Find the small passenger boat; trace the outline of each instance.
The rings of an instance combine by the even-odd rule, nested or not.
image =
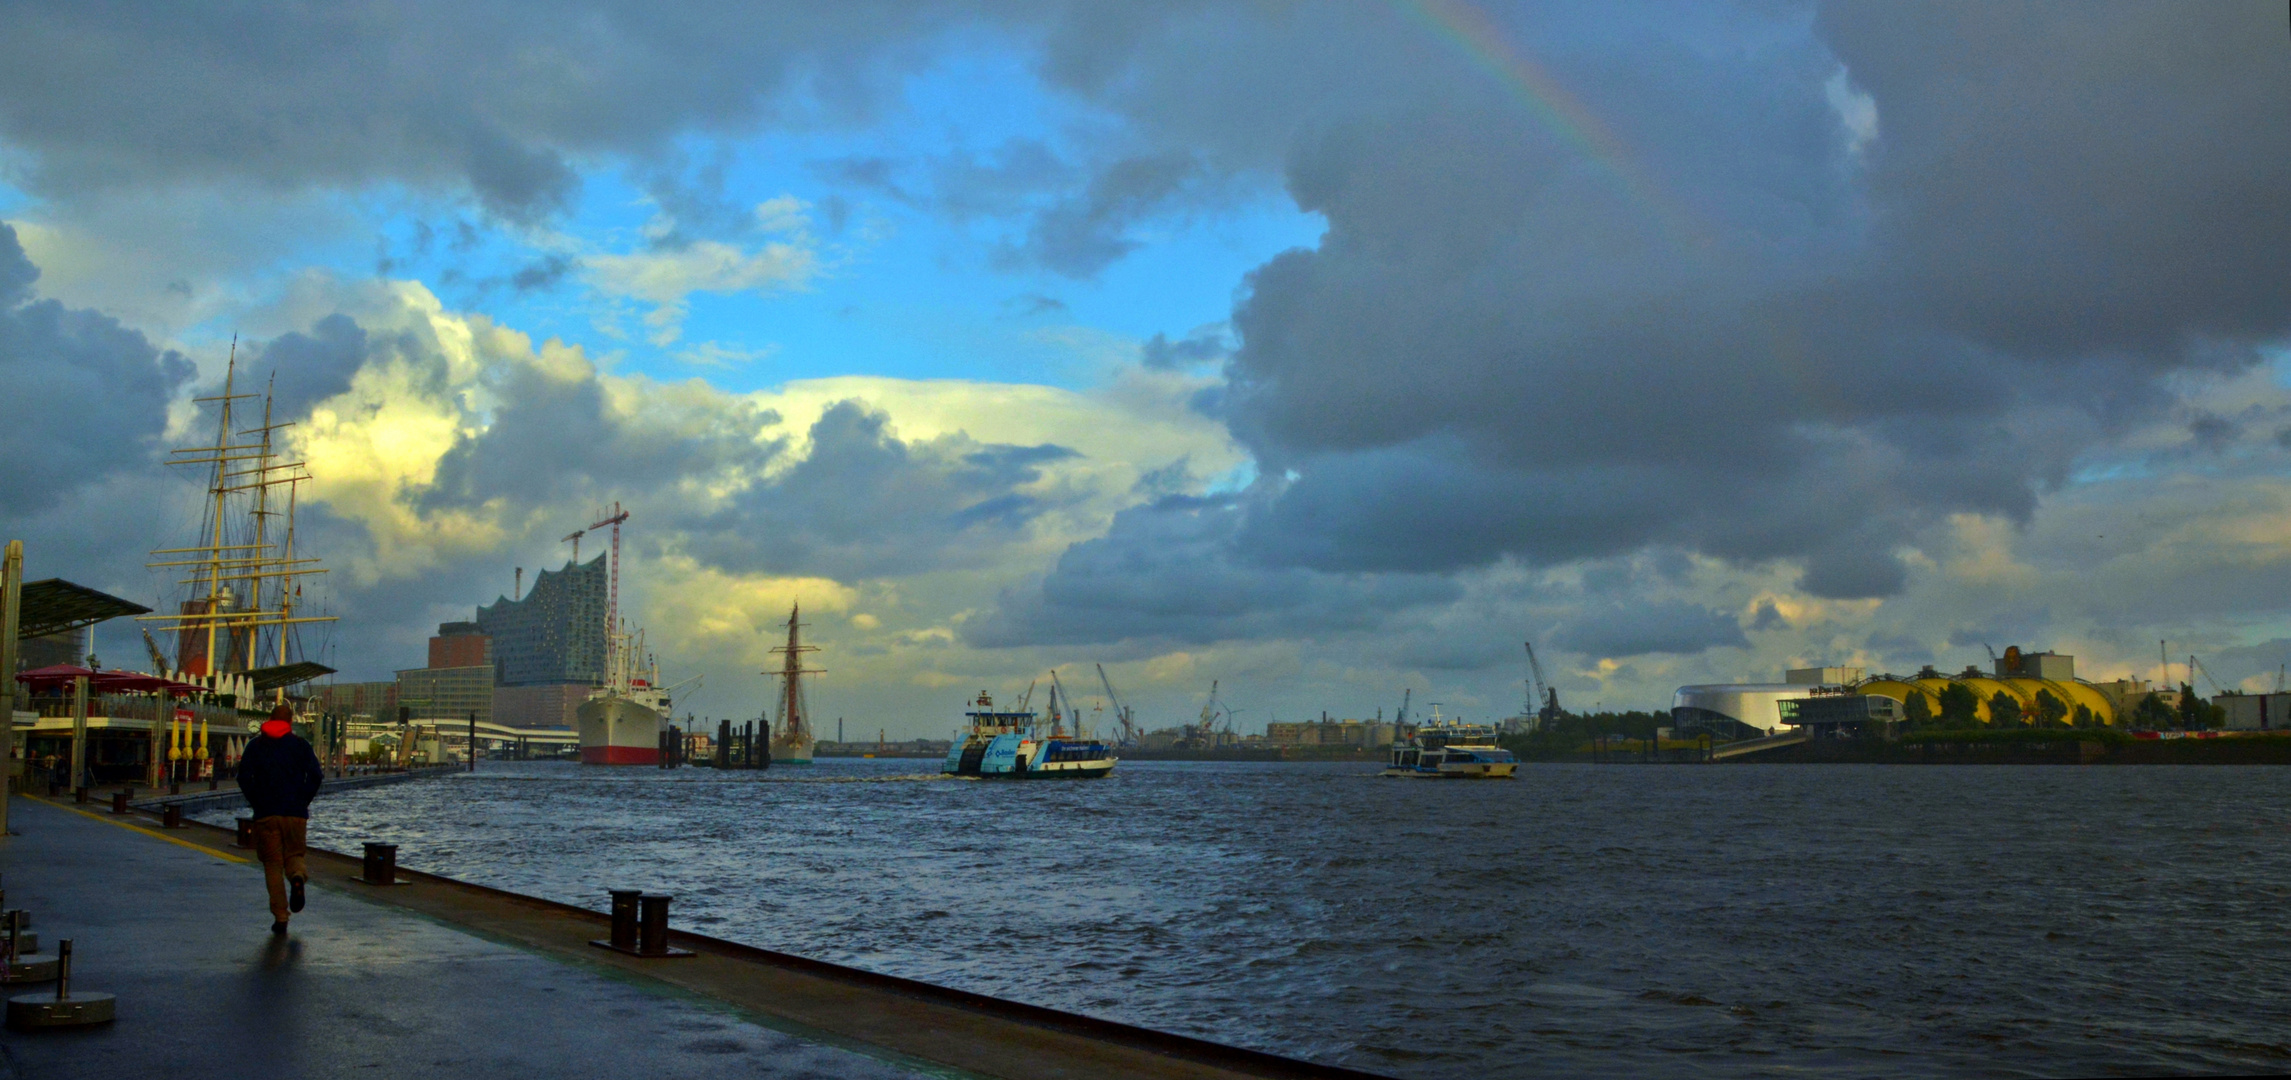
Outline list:
[[[941,771],[946,774],[992,778],[1091,779],[1107,776],[1118,760],[1104,742],[1082,736],[1078,730],[1068,734],[1053,690],[1049,731],[1044,732],[1038,723],[1039,715],[1024,708],[997,711],[990,696],[983,691],[965,714],[970,724],[967,734],[953,742]]]
[[[1407,742],[1396,742],[1391,749],[1388,766],[1380,775],[1393,778],[1476,779],[1512,778],[1517,768],[1517,758],[1499,745],[1494,726],[1465,724],[1441,719],[1435,706],[1433,718]]]

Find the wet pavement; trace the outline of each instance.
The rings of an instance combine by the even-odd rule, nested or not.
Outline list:
[[[357,884],[314,881],[308,905],[285,938],[271,935],[259,868],[250,858],[169,840],[148,817],[127,827],[98,810],[17,798],[11,809],[15,835],[0,841],[0,873],[8,907],[28,908],[44,949],[63,937],[75,941],[73,988],[116,994],[118,1021],[95,1030],[0,1034],[0,1073],[26,1077],[118,1078],[158,1069],[175,1078],[423,1076],[427,1078],[598,1077],[878,1078],[961,1075],[942,1068],[891,1062],[767,1027],[718,1003],[500,944],[359,897]],[[11,994],[53,992],[53,983],[8,988]]]

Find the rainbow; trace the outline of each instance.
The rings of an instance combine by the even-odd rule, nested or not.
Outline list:
[[[1392,0],[1396,9],[1454,44],[1471,63],[1503,86],[1550,130],[1616,179],[1633,200],[1658,216],[1674,235],[1698,247],[1708,246],[1707,233],[1696,224],[1694,215],[1637,162],[1624,141],[1546,68],[1516,50],[1502,29],[1467,0]]]

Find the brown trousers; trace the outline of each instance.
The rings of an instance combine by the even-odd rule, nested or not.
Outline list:
[[[306,879],[306,836],[307,818],[275,816],[254,818],[251,827],[257,853],[263,867],[270,908],[275,921],[284,922],[290,917],[286,879]]]

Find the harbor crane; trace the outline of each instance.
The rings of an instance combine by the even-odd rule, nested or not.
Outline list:
[[[1051,669],[1052,693],[1050,709],[1054,737],[1060,733],[1060,723],[1063,718],[1059,703],[1063,698],[1065,711],[1073,713],[1075,738],[1085,737],[1080,730],[1081,717],[1079,711],[1075,709],[1071,696],[1064,691],[1056,669]]]
[[[2189,658],[2189,669],[2191,673],[2191,684],[2193,677],[2193,673],[2200,671],[2204,679],[2212,688],[2216,696],[2225,692],[2208,668],[2200,664],[2196,656],[2191,654]]]
[[[1409,705],[1412,698],[1412,687],[1404,688],[1403,702],[1395,716],[1395,726],[1396,732],[1407,724]]]
[[[1556,689],[1548,682],[1532,649],[1532,642],[1524,642],[1530,674],[1530,687],[1535,699],[1532,707],[1537,727],[1541,728],[1557,720],[1562,714]]]
[[[1136,745],[1138,733],[1135,728],[1132,711],[1121,703],[1102,664],[1096,664],[1097,669],[1110,703],[1114,706],[1115,715],[1121,731],[1119,745],[1126,747]]]

